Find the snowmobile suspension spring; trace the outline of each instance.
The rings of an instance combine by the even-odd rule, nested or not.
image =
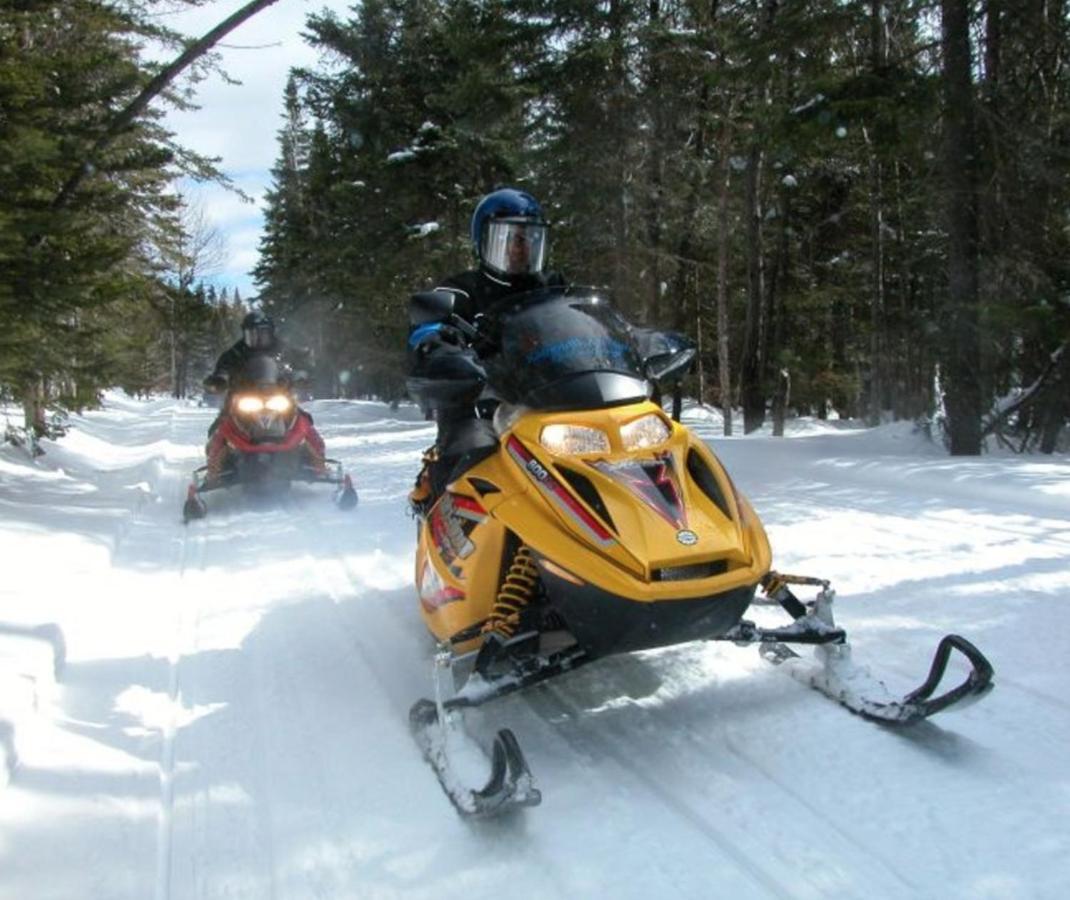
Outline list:
[[[531,550],[525,545],[521,545],[514,555],[511,565],[496,598],[494,607],[484,627],[484,631],[495,631],[507,637],[512,636],[518,627],[521,612],[530,603],[538,583],[538,573],[533,560]]]

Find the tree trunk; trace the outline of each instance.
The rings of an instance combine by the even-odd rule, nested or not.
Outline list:
[[[648,46],[648,58],[646,94],[651,101],[650,116],[653,122],[653,132],[648,150],[648,171],[646,227],[651,263],[650,287],[645,312],[645,323],[655,327],[661,322],[661,262],[664,213],[663,209],[665,156],[669,144],[666,134],[666,118],[660,96],[662,88],[662,69],[660,41]],[[648,0],[648,21],[653,31],[661,22],[661,0]]]
[[[706,398],[706,370],[704,356],[704,347],[702,313],[701,300],[696,305],[696,344],[698,391],[697,400],[700,406],[705,406]]]
[[[981,388],[978,277],[978,225],[976,211],[976,170],[978,151],[974,130],[968,0],[941,0],[944,104],[944,170],[948,231],[948,293],[943,318],[943,331],[946,384],[945,398],[952,455],[979,455],[981,448]]]
[[[877,146],[866,127],[862,129],[868,156],[871,245],[870,284],[870,392],[867,413],[867,423],[872,426],[880,424],[887,388],[885,319],[884,268],[883,174]],[[882,79],[886,64],[886,47],[884,17],[884,0],[870,0],[870,69],[875,79]]]
[[[775,365],[781,358],[785,347],[786,305],[784,301],[785,285],[790,276],[790,252],[789,237],[792,213],[790,199],[790,188],[782,183],[779,190],[780,200],[779,233],[774,264],[772,268],[766,307],[769,312],[768,344],[764,358],[774,367],[771,373],[773,381],[773,394],[771,408],[773,420],[773,436],[783,437],[785,420],[789,399],[790,374],[784,365]]]
[[[761,172],[764,160],[762,149],[764,138],[754,136],[751,143],[745,180],[746,250],[748,281],[748,297],[740,378],[740,395],[744,418],[744,433],[749,433],[761,427],[765,420],[766,402],[764,379],[767,361],[763,356],[765,337],[764,283],[761,214]],[[762,37],[768,37],[779,8],[779,0],[764,0],[760,30]],[[755,98],[760,109],[768,100],[770,85],[767,80],[756,92]]]
[[[873,426],[880,425],[886,387],[885,354],[885,316],[884,267],[885,253],[883,239],[883,176],[876,148],[870,140],[868,133],[864,130],[869,157],[869,195],[871,240],[870,287],[870,388],[867,409],[867,424]]]
[[[631,291],[626,291],[628,246],[627,148],[629,143],[624,137],[629,124],[625,120],[625,105],[623,93],[628,85],[625,41],[626,37],[625,10],[621,0],[610,0],[608,19],[611,37],[611,48],[610,67],[614,74],[615,93],[611,94],[609,102],[611,127],[617,132],[617,151],[612,161],[613,169],[613,224],[614,234],[613,267],[613,291],[615,296],[622,300]]]
[[[762,357],[764,322],[763,298],[764,289],[760,200],[760,174],[762,163],[762,154],[758,145],[754,144],[750,151],[745,181],[745,214],[747,218],[746,253],[748,280],[748,298],[745,325],[743,356],[741,366],[741,397],[744,419],[744,433],[750,433],[762,426],[765,418],[765,397],[763,381],[764,361]]]
[[[676,306],[672,325],[675,330],[684,330],[687,324],[686,309],[686,288],[689,270],[695,266],[696,244],[695,236],[699,226],[698,222],[705,179],[704,158],[706,151],[706,126],[704,117],[709,101],[709,86],[704,84],[699,101],[700,115],[694,140],[693,173],[685,204],[682,233],[678,248],[678,266],[674,286]]]
[[[722,142],[722,161],[723,169],[718,200],[717,277],[717,318],[719,386],[724,435],[731,436],[733,428],[732,417],[732,401],[727,280],[728,256],[728,200],[731,172],[729,149],[726,142]]]
[[[785,368],[781,368],[776,372],[774,393],[772,407],[773,433],[774,437],[782,437],[784,433],[786,411],[790,401],[790,371]]]
[[[42,437],[46,431],[46,415],[44,383],[39,377],[23,390],[23,401],[24,423],[27,435]]]

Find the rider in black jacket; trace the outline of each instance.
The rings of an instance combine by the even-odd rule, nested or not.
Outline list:
[[[240,386],[240,377],[248,360],[257,353],[267,353],[277,356],[281,353],[282,347],[276,336],[272,319],[261,311],[252,311],[245,316],[242,322],[242,337],[220,355],[211,374],[204,379],[205,389],[212,393],[231,391]],[[209,429],[209,439],[206,449],[209,477],[218,476],[223,470],[228,450],[226,442],[216,435],[226,411],[226,403]],[[325,468],[325,444],[313,425],[311,414],[299,409],[299,414],[308,420],[309,434],[307,441],[308,457],[312,466],[317,469]],[[288,376],[290,367],[284,367]]]
[[[254,311],[247,314],[242,321],[242,337],[220,355],[211,374],[204,379],[205,386],[210,392],[232,388],[235,377],[240,374],[249,358],[256,353],[268,353],[277,354],[280,348],[271,318],[259,311]]]
[[[479,267],[448,277],[434,289],[454,293],[454,313],[469,322],[500,299],[550,285],[565,285],[561,274],[543,272],[548,228],[538,201],[526,192],[506,187],[486,195],[477,206],[471,221],[470,234]],[[435,410],[438,433],[435,444],[424,454],[424,466],[410,495],[410,504],[417,513],[425,513],[441,494],[465,452],[473,446],[493,439],[488,421],[478,418],[474,404]],[[409,337],[409,375],[434,380],[436,370],[449,369],[449,355],[468,352],[461,332],[441,322],[413,327]]]

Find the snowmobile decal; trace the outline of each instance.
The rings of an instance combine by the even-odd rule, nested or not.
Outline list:
[[[500,493],[501,489],[496,485],[490,482],[485,479],[472,477],[468,479],[473,489],[482,496],[493,494]]]
[[[478,503],[464,496],[446,492],[431,514],[431,528],[435,543],[445,562],[453,569],[453,562],[458,559],[465,559],[473,553],[476,547],[469,536],[477,525],[485,520],[486,512]]]
[[[434,612],[446,603],[463,600],[465,596],[464,592],[445,583],[432,564],[425,562],[419,578],[418,590],[421,603],[428,612]]]
[[[579,524],[582,530],[593,541],[604,548],[616,542],[613,535],[573,497],[560,481],[555,478],[523,445],[517,438],[511,436],[506,447],[510,455],[540,489],[570,518]]]
[[[451,501],[454,513],[459,517],[470,521],[477,524],[485,520],[486,516],[486,512],[480,504],[471,498],[458,494],[450,494]]]
[[[687,531],[687,517],[676,471],[674,458],[671,453],[665,452],[655,456],[653,460],[626,460],[618,463],[605,460],[588,461],[589,465],[628,489],[640,498],[680,532]]]

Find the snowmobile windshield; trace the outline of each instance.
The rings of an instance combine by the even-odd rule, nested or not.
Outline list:
[[[257,353],[251,356],[242,367],[238,380],[238,387],[248,389],[275,387],[284,383],[284,373],[279,363],[271,354]]]
[[[631,328],[606,295],[589,288],[545,288],[504,301],[487,311],[490,340],[500,351],[487,359],[488,380],[496,393],[505,401],[534,408],[558,410],[599,408],[644,400],[649,396],[649,386],[643,374],[642,362]]]

